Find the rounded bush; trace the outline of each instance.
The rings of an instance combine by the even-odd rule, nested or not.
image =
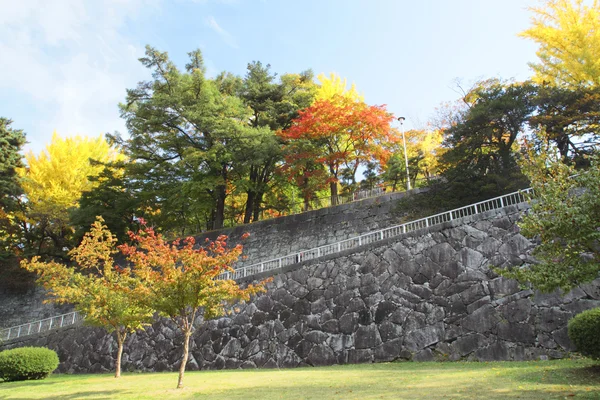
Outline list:
[[[570,320],[568,324],[568,336],[575,346],[578,352],[585,356],[596,360],[600,360],[600,308],[590,309],[577,315]]]
[[[15,381],[37,379],[44,379],[58,367],[59,361],[58,357],[55,351],[46,348],[38,347],[22,347],[0,352],[0,377],[5,381]]]

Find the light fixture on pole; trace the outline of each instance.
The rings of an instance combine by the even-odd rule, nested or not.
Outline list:
[[[405,117],[398,117],[397,119],[400,123],[403,142],[404,154],[406,171],[407,179],[407,190],[411,190],[411,186],[409,172],[409,166],[407,152],[405,136],[403,126],[403,122],[405,121]]]

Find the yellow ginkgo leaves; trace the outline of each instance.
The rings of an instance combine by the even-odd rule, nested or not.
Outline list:
[[[338,95],[346,97],[353,101],[364,101],[364,97],[358,93],[354,84],[350,85],[350,89],[347,89],[347,80],[342,78],[335,73],[331,73],[328,78],[323,72],[317,76],[320,86],[317,90],[314,101],[325,100],[329,100]]]
[[[110,146],[102,136],[94,138],[83,136],[78,136],[63,138],[54,132],[52,140],[38,156],[31,151],[25,156],[27,167],[19,170],[22,179],[22,185],[30,207],[34,213],[49,214],[61,213],[72,207],[76,206],[82,192],[92,190],[98,184],[89,178],[96,177],[105,167],[100,163],[106,163],[124,157]]]
[[[531,27],[519,35],[532,40],[539,45],[537,53],[540,62],[530,64],[535,73],[534,80],[541,84],[547,84],[564,87],[596,87],[600,85],[600,0],[589,1],[577,0],[547,0],[544,7],[530,8],[534,13]]]

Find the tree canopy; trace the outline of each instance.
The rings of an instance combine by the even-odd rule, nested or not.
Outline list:
[[[22,267],[38,275],[38,283],[42,284],[49,293],[51,301],[61,304],[73,304],[77,310],[85,314],[85,323],[104,328],[110,333],[115,331],[118,347],[115,365],[115,377],[120,377],[123,345],[128,333],[142,328],[152,320],[153,310],[143,304],[138,296],[140,281],[132,275],[130,269],[119,267],[114,260],[117,240],[103,223],[100,217],[92,224],[91,230],[86,233],[78,247],[70,251],[69,255],[75,265],[71,266],[64,263],[40,261],[39,257],[34,257],[29,261],[25,260],[21,262]]]
[[[105,169],[104,164],[122,159],[122,155],[114,148],[109,145],[103,136],[92,138],[84,136],[78,136],[62,138],[55,132],[50,143],[37,155],[30,151],[25,157],[27,165],[18,170],[22,178],[21,183],[27,200],[26,229],[26,247],[36,254],[64,257],[65,251],[73,247],[72,239],[73,231],[69,218],[69,211],[76,208],[83,192],[93,190],[99,183],[95,178]]]
[[[481,82],[468,92],[463,99],[466,105],[458,114],[454,123],[444,130],[445,140],[444,145],[449,149],[440,157],[444,168],[444,175],[453,187],[453,192],[468,202],[497,195],[524,187],[526,182],[517,165],[516,139],[525,132],[528,120],[535,108],[532,99],[533,88],[530,84],[510,83],[506,84],[498,80],[493,79]]]
[[[12,121],[5,118],[0,118],[0,206],[6,213],[15,207],[16,198],[21,194],[22,190],[18,180],[17,170],[23,167],[22,158],[20,152],[26,141],[23,131],[11,127]]]
[[[600,87],[600,1],[594,0],[588,6],[584,0],[547,0],[542,7],[534,7],[530,9],[534,14],[531,20],[533,26],[519,34],[536,42],[539,46],[537,52],[540,61],[529,64],[534,71],[534,79],[537,83],[563,87]]]
[[[132,245],[124,244],[119,247],[132,266],[133,273],[142,281],[140,294],[146,305],[160,315],[172,319],[178,326],[184,335],[182,356],[177,387],[183,387],[183,378],[189,355],[189,343],[191,335],[194,331],[197,317],[201,317],[206,320],[225,314],[228,305],[235,300],[249,300],[250,296],[263,290],[264,281],[258,284],[250,284],[242,289],[234,280],[220,279],[220,275],[233,270],[231,266],[241,256],[242,246],[238,245],[232,248],[227,247],[227,236],[221,235],[213,242],[209,242],[203,247],[198,247],[193,237],[168,243],[151,228],[145,226],[136,233],[130,232]]]
[[[508,271],[500,271],[503,275],[533,284],[535,288],[545,292],[561,289],[565,293],[577,286],[598,278],[600,271],[600,232],[597,225],[600,220],[600,161],[597,154],[590,161],[592,166],[583,172],[578,173],[573,166],[563,163],[558,153],[546,147],[538,154],[529,143],[527,156],[522,163],[523,172],[529,177],[533,191],[530,212],[526,213],[519,225],[523,234],[530,237],[538,237],[540,241],[533,253],[540,262],[520,267],[514,267]]]
[[[345,166],[355,174],[360,165],[365,165],[371,161],[385,162],[390,157],[385,145],[395,140],[390,126],[393,116],[385,110],[385,106],[370,106],[360,101],[354,101],[350,96],[336,95],[328,100],[318,100],[309,107],[301,111],[299,116],[289,129],[280,132],[280,136],[287,141],[291,149],[287,153],[286,162],[290,164],[299,163],[305,165],[303,158],[307,157],[326,167],[327,173],[327,183],[329,184],[332,204],[337,204],[337,187],[340,177],[341,170]],[[307,141],[313,145],[306,146]]]
[[[528,138],[535,151],[543,153],[548,146],[557,149],[562,162],[579,171],[591,167],[600,141],[599,29],[600,0],[548,0],[532,10],[532,25],[520,35],[537,42],[539,61],[533,65],[534,77],[522,82],[494,78],[481,80],[463,93],[431,123],[402,133],[392,127],[393,116],[384,105],[372,106],[350,81],[334,73],[314,75],[310,69],[279,74],[268,64],[252,60],[240,76],[226,71],[208,75],[201,50],[190,51],[186,64],[179,66],[166,53],[148,45],[140,62],[152,75],[127,91],[119,108],[128,133],[108,135],[108,143],[101,138],[78,137],[63,139],[55,135],[45,151],[38,155],[28,154],[24,163],[19,153],[25,141],[22,131],[10,128],[11,120],[0,119],[0,240],[4,259],[40,254],[42,261],[63,259],[81,241],[88,226],[100,215],[117,238],[125,243],[133,239],[125,233],[138,228],[140,218],[170,239],[337,203],[343,195],[355,200],[357,190],[376,188],[403,190],[408,178],[418,186],[430,185],[432,209],[419,205],[419,215],[464,205],[528,186],[530,177],[519,163],[527,153],[519,140]]]

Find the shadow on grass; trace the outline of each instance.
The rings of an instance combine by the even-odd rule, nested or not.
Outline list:
[[[35,386],[43,386],[54,385],[58,383],[59,383],[59,381],[51,379],[42,379],[38,380],[28,380],[12,381],[8,381],[0,380],[0,389],[2,389],[6,388],[10,385],[23,385],[23,384]]]
[[[514,379],[522,382],[535,383],[540,383],[540,379],[544,384],[573,385],[579,385],[590,386],[588,385],[600,386],[600,365],[593,365],[591,366],[586,366],[570,368],[554,368],[550,366],[544,367],[539,371],[521,374],[515,374]]]
[[[60,395],[60,399],[63,400],[81,399],[83,398],[92,397],[98,400],[106,400],[119,398],[120,390],[108,390],[106,391],[84,391],[67,394]],[[44,400],[53,400],[57,399],[56,395],[51,395],[53,396],[38,398]],[[22,398],[10,397],[10,400],[29,400],[26,397]],[[0,396],[0,400],[5,399],[9,398],[5,396]]]

